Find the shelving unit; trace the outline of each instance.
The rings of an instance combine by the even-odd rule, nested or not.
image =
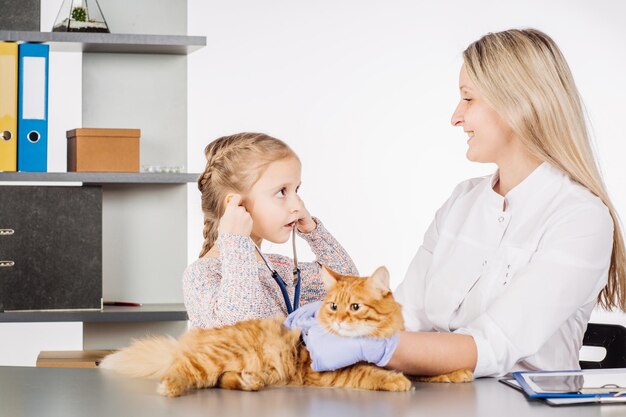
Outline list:
[[[103,241],[103,299],[141,302],[145,307],[130,310],[108,307],[102,312],[16,312],[0,313],[0,322],[57,321],[83,321],[84,349],[108,349],[126,345],[132,337],[158,333],[178,334],[186,329],[186,315],[182,301],[182,274],[187,262],[187,185],[196,181],[198,174],[144,173],[0,173],[0,186],[16,183],[23,185],[86,185],[103,187],[102,221]],[[157,8],[151,0],[108,0],[102,7],[113,34],[0,31],[0,40],[23,42],[44,42],[50,44],[52,52],[82,52],[82,126],[94,127],[140,128],[142,132],[140,144],[141,165],[187,166],[187,55],[205,46],[207,37],[187,35],[187,0],[160,2]]]

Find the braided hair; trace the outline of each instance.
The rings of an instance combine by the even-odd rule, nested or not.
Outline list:
[[[296,154],[285,143],[280,140],[261,133],[244,133],[218,138],[205,147],[205,154],[207,161],[205,169],[198,179],[198,187],[201,193],[201,204],[204,216],[204,226],[203,231],[204,241],[199,257],[203,257],[217,241],[219,220],[224,213],[226,196],[231,193],[245,194],[256,183],[270,163],[290,157],[297,158]]]

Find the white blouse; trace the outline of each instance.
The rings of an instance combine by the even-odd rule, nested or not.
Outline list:
[[[465,181],[456,187],[451,196],[439,210],[424,237],[424,241],[410,265],[404,280],[393,294],[402,305],[407,330],[453,332],[472,336],[476,342],[478,357],[474,377],[502,375],[515,370],[540,370],[579,369],[578,359],[584,333],[598,294],[606,284],[613,244],[613,223],[608,209],[599,198],[548,163],[543,163],[503,198],[493,190],[499,174]]]

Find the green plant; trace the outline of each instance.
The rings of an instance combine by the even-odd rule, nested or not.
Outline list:
[[[86,11],[84,7],[75,7],[72,11],[71,15],[72,19],[76,21],[85,22],[86,20],[87,15]]]

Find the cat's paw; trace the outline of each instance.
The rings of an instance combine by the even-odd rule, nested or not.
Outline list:
[[[460,370],[455,372],[453,377],[453,381],[451,382],[460,383],[471,382],[475,379],[473,377],[473,373],[474,372],[469,369],[462,369]]]
[[[243,371],[240,375],[240,389],[247,391],[257,391],[264,387],[264,382],[260,376],[256,373]]]
[[[412,386],[411,381],[406,377],[402,374],[399,373],[388,376],[380,388],[381,390],[390,391],[396,391],[398,392],[403,391],[407,391],[411,390]]]
[[[441,375],[433,376],[425,376],[417,377],[416,380],[420,382],[435,383],[458,383],[473,382],[473,372],[468,369],[460,369],[462,370],[457,370],[450,373]]]
[[[171,378],[166,378],[162,379],[157,389],[157,393],[164,396],[173,397],[177,397],[181,395],[184,391],[184,387],[177,381]]]

